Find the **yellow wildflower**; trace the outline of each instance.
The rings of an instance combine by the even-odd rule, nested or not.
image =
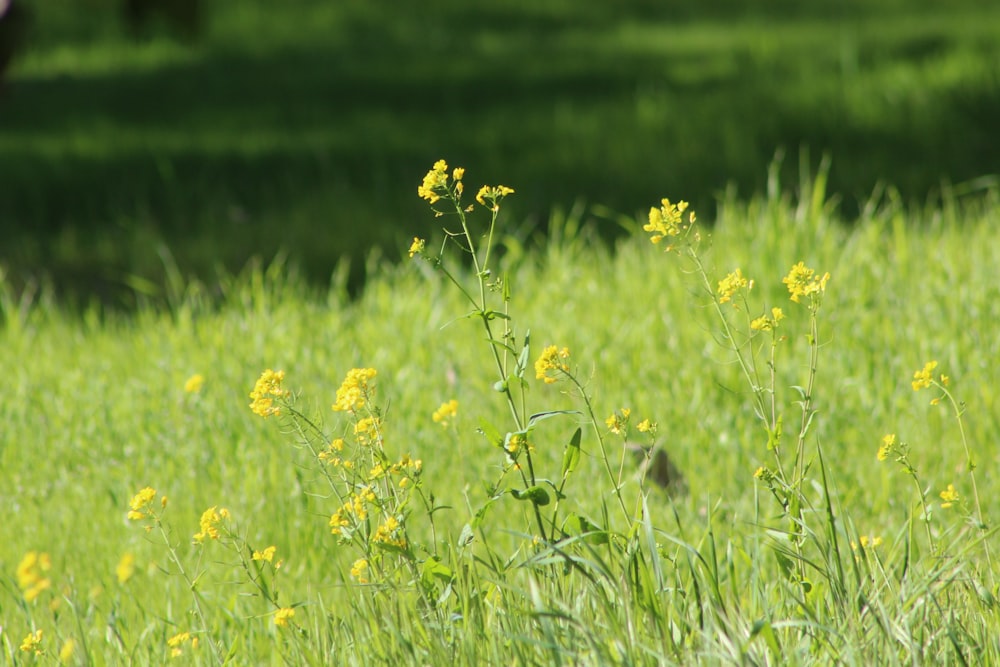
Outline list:
[[[440,423],[444,428],[448,426],[450,419],[454,418],[457,414],[458,408],[458,401],[453,399],[443,403],[432,415],[433,422]]]
[[[197,648],[198,638],[193,636],[188,632],[181,632],[167,639],[167,644],[170,649],[171,658],[177,658],[183,655],[184,651],[184,646],[190,642],[192,649]]]
[[[375,394],[374,379],[378,372],[372,368],[356,368],[349,371],[337,392],[336,401],[331,408],[335,411],[347,411],[354,412],[363,408]]]
[[[886,434],[882,439],[877,455],[877,459],[880,461],[885,461],[892,452],[896,444],[896,434]]]
[[[505,197],[515,192],[514,189],[501,185],[494,187],[483,185],[477,193],[476,197],[476,201],[480,204],[494,211],[499,210],[499,201]]]
[[[631,409],[627,408],[622,408],[621,410],[609,416],[605,421],[607,426],[612,433],[619,435],[626,429],[631,412]]]
[[[17,568],[16,574],[19,587],[26,602],[32,602],[42,593],[51,587],[51,580],[45,575],[51,568],[51,559],[48,553],[33,551],[29,551],[22,559]]]
[[[804,262],[800,261],[792,267],[789,273],[782,281],[787,287],[792,301],[798,303],[802,297],[816,295],[825,292],[826,285],[830,277],[828,272],[821,277],[817,277],[814,270],[805,266]]]
[[[657,426],[656,422],[652,422],[647,418],[640,422],[636,427],[637,431],[645,433],[646,432],[655,433]]]
[[[267,547],[262,551],[252,551],[252,560],[257,561],[262,561],[273,562],[273,559],[276,552],[276,546],[271,546]]]
[[[941,508],[944,509],[950,508],[956,502],[960,501],[960,496],[953,484],[949,484],[947,488],[939,494],[943,502],[941,504]]]
[[[661,207],[651,207],[648,218],[648,224],[643,226],[643,230],[652,234],[650,241],[656,245],[665,238],[678,237],[695,223],[696,217],[692,210],[686,222],[682,216],[690,204],[683,200],[675,204],[666,198],[661,200]],[[672,249],[668,245],[667,250]]]
[[[203,386],[205,381],[204,376],[200,374],[194,374],[185,382],[184,391],[188,393],[199,393]]]
[[[126,517],[131,520],[142,520],[148,516],[152,517],[152,512],[146,507],[155,499],[156,493],[155,489],[149,487],[145,487],[136,494],[130,501],[130,510]]]
[[[432,169],[428,171],[424,178],[422,183],[418,188],[418,196],[427,200],[431,205],[441,199],[439,192],[442,190],[446,190],[448,177],[447,171],[448,166],[444,159],[436,161]]]
[[[29,632],[20,645],[20,650],[24,652],[33,652],[37,655],[40,656],[44,654],[44,650],[41,646],[43,631],[39,629],[33,632]]]
[[[354,431],[359,444],[366,445],[376,441],[379,435],[380,421],[377,417],[366,417],[359,420],[355,426]]]
[[[772,309],[770,316],[764,315],[753,320],[750,325],[752,330],[761,331],[770,331],[778,327],[781,320],[785,318],[782,309],[776,307]]]
[[[922,370],[915,371],[913,375],[912,387],[914,391],[918,391],[921,389],[930,387],[933,381],[932,373],[939,363],[936,361],[930,361],[925,364]]]
[[[276,611],[274,617],[274,625],[278,627],[287,627],[291,619],[295,616],[295,612],[294,608],[281,608]]]
[[[193,536],[194,540],[199,543],[203,542],[206,537],[212,540],[218,540],[221,536],[218,528],[224,519],[228,519],[230,515],[229,511],[225,508],[217,508],[217,506],[213,506],[204,511],[200,520],[200,531]]]
[[[408,251],[410,259],[411,258],[418,254],[422,253],[425,248],[426,244],[425,240],[417,237],[414,237],[413,241]]]
[[[64,664],[69,664],[75,654],[76,644],[75,640],[72,638],[68,638],[63,644],[59,652],[59,661]]]
[[[125,552],[122,556],[117,565],[115,570],[117,579],[120,584],[124,584],[134,575],[135,569],[135,558],[133,554],[129,552]]]
[[[261,375],[255,384],[253,391],[249,395],[252,400],[250,407],[252,412],[265,418],[280,415],[282,409],[274,404],[274,399],[283,399],[289,396],[290,392],[282,387],[285,374],[284,371],[274,371],[267,368]]]
[[[368,583],[369,581],[365,573],[368,570],[369,564],[367,560],[362,558],[355,561],[350,572],[352,577],[356,579],[360,584]]]
[[[569,366],[564,362],[570,357],[570,352],[568,348],[564,347],[560,350],[556,345],[551,345],[545,348],[535,363],[536,378],[542,380],[547,384],[551,384],[556,382],[558,378],[550,373],[563,373],[568,375],[570,372]]]
[[[379,544],[397,547],[401,549],[405,549],[407,544],[406,540],[402,533],[401,525],[395,517],[389,516],[385,520],[376,530],[372,537],[372,542]]]
[[[717,290],[719,298],[719,303],[722,304],[730,301],[733,295],[741,288],[752,289],[754,283],[743,276],[740,268],[736,268],[733,272],[729,273],[724,279],[718,282]]]

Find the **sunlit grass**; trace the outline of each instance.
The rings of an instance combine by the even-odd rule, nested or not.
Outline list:
[[[903,208],[892,195],[869,204],[860,220],[840,223],[820,181],[804,181],[800,196],[723,202],[718,222],[705,239],[706,267],[720,277],[737,267],[757,281],[752,296],[786,307],[789,361],[807,351],[805,312],[792,309],[780,278],[799,260],[832,274],[823,302],[815,408],[819,411],[807,445],[822,446],[827,482],[813,459],[808,479],[829,488],[847,556],[875,586],[857,588],[878,601],[870,616],[853,614],[834,588],[854,580],[825,582],[813,604],[797,605],[798,586],[783,576],[773,554],[776,506],[752,474],[770,458],[732,354],[712,340],[719,327],[695,277],[673,266],[630,222],[632,235],[610,250],[573,214],[555,218],[550,241],[506,240],[502,267],[509,273],[519,323],[530,327],[535,355],[547,344],[567,345],[601,419],[624,406],[659,423],[658,438],[687,479],[690,493],[671,502],[655,487],[646,500],[657,546],[641,542],[643,554],[660,553],[664,589],[650,612],[637,589],[601,579],[615,604],[580,577],[549,578],[547,567],[457,571],[456,590],[484,592],[464,601],[467,625],[441,622],[422,612],[417,594],[402,587],[396,600],[368,596],[347,574],[356,555],[336,546],[327,524],[335,504],[286,435],[249,412],[249,392],[262,368],[282,369],[302,411],[333,427],[335,392],[349,368],[376,368],[389,445],[423,460],[423,483],[447,509],[436,514],[440,540],[453,542],[485,497],[483,481],[496,479],[504,458],[477,430],[481,419],[501,423],[509,413],[495,390],[476,321],[460,319],[468,304],[424,263],[374,263],[373,277],[357,300],[347,301],[341,277],[330,291],[316,291],[281,262],[224,280],[214,294],[174,274],[165,308],[142,308],[131,316],[102,313],[97,306],[77,318],[40,296],[24,300],[5,287],[0,353],[8,399],[0,403],[0,499],[7,509],[0,555],[1,648],[11,663],[28,659],[18,648],[28,631],[40,627],[50,656],[70,637],[96,664],[167,659],[167,639],[193,627],[191,592],[171,568],[166,552],[125,517],[131,497],[147,484],[169,498],[164,517],[180,560],[207,568],[199,589],[210,614],[208,633],[241,664],[259,662],[280,648],[304,662],[558,662],[739,660],[864,662],[892,651],[892,660],[997,660],[994,590],[976,589],[971,574],[983,551],[957,509],[941,509],[938,493],[952,483],[970,498],[961,442],[950,412],[911,388],[913,373],[935,358],[964,406],[963,427],[977,459],[979,491],[987,524],[1000,512],[994,468],[1000,462],[995,323],[1000,317],[996,198],[923,211]],[[274,626],[274,611],[241,582],[232,554],[216,545],[190,546],[205,508],[227,507],[240,538],[255,549],[276,546],[281,604],[298,604],[292,631]],[[875,459],[887,432],[906,442],[933,512],[930,531],[954,555],[936,575],[923,540],[912,482],[894,462]],[[596,481],[604,474],[591,433],[585,433],[580,469],[567,488],[573,509],[598,521],[616,502]],[[30,550],[51,554],[51,589],[33,603],[22,603],[14,570]],[[568,425],[549,420],[536,431],[535,466],[559,470]],[[491,511],[493,549],[515,548],[521,540],[515,501],[506,496]],[[529,394],[550,409],[580,408],[571,397],[538,381]],[[854,561],[847,540],[882,538],[872,557]],[[431,418],[450,399],[459,400],[458,414],[446,429]],[[780,368],[778,387],[793,384],[806,370],[797,362]],[[135,556],[135,575],[119,584],[115,570],[126,552]],[[647,609],[652,625],[631,626],[625,610]],[[210,665],[214,655],[205,642],[193,655]],[[586,558],[614,565],[610,552],[597,550]],[[184,389],[195,373],[205,378],[197,392]],[[398,239],[403,255],[413,235]]]

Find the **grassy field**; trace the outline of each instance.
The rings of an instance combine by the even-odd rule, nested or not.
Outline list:
[[[693,228],[652,245],[641,221],[619,221],[630,232],[611,249],[575,214],[555,216],[546,242],[522,244],[506,205],[537,186],[512,174],[491,244],[487,209],[468,214],[471,231],[443,247],[433,239],[409,262],[370,261],[371,278],[357,300],[346,297],[346,272],[321,291],[282,263],[251,267],[212,290],[174,276],[167,292],[168,307],[142,307],[126,318],[93,306],[78,316],[47,300],[22,298],[4,283],[0,351],[9,398],[0,403],[0,494],[5,511],[0,544],[0,650],[9,664],[157,664],[176,652],[185,664],[831,664],[996,664],[1000,659],[995,521],[1000,512],[998,371],[997,194],[972,204],[908,209],[891,192],[866,204],[857,220],[839,220],[821,174],[789,198],[772,182],[773,197],[721,201],[713,230]],[[668,493],[642,478],[615,429],[642,443],[646,419],[657,423],[655,439],[686,479],[687,493]],[[817,271],[798,280],[799,304],[782,280],[799,260]],[[785,314],[774,330],[749,324],[774,306]],[[377,368],[374,384],[344,382],[352,368]],[[475,273],[460,245],[474,245],[490,273]],[[283,413],[264,420],[248,408],[250,390],[258,391],[258,412],[282,405]],[[393,240],[402,257],[423,221]],[[282,383],[254,384],[266,368],[285,371]],[[453,398],[459,407],[441,423],[431,416]],[[341,506],[367,493],[366,516]],[[464,202],[472,202],[481,177],[472,169]],[[455,210],[437,224],[462,232]],[[331,534],[332,515],[344,520],[340,535]],[[375,415],[377,433],[357,424]]]
[[[620,234],[616,214],[632,215],[666,188],[686,194],[707,219],[714,217],[717,195],[731,186],[745,197],[762,190],[767,166],[780,154],[786,180],[831,154],[830,185],[851,217],[881,181],[893,183],[907,201],[935,200],[944,181],[967,191],[982,189],[998,171],[995,120],[1000,114],[1000,11],[994,1],[922,2],[732,2],[691,3],[638,0],[617,3],[505,0],[482,10],[454,0],[434,0],[409,9],[387,2],[298,0],[283,3],[207,1],[204,35],[191,45],[156,27],[138,43],[125,34],[112,0],[34,2],[36,20],[30,50],[16,63],[0,108],[0,260],[17,280],[48,275],[64,291],[118,305],[134,305],[136,293],[160,296],[173,261],[184,275],[212,279],[217,268],[239,272],[253,256],[268,261],[284,251],[312,282],[325,286],[337,258],[351,258],[352,287],[357,285],[372,246],[395,255],[400,230],[426,233],[436,228],[412,201],[411,177],[442,153],[478,166],[487,180],[518,174],[524,194],[511,211],[526,228],[542,228],[554,209],[582,201],[604,237]]]

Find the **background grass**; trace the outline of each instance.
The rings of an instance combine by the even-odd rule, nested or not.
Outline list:
[[[0,537],[0,646],[10,661],[22,659],[16,645],[45,607],[22,606],[12,573],[30,548],[52,553],[54,590],[76,605],[45,627],[48,637],[84,637],[97,664],[165,659],[165,638],[190,626],[190,596],[178,578],[161,573],[167,555],[124,517],[131,494],[148,484],[171,498],[167,515],[185,558],[204,507],[226,505],[255,548],[274,543],[286,563],[280,575],[287,600],[306,603],[296,616],[310,636],[291,654],[304,661],[393,660],[416,664],[439,661],[589,662],[766,659],[767,648],[751,629],[760,614],[772,621],[784,649],[780,660],[805,663],[832,655],[800,628],[793,594],[784,588],[762,527],[774,509],[751,476],[768,455],[731,357],[710,339],[716,326],[695,283],[637,229],[611,251],[572,215],[553,219],[551,240],[524,250],[512,242],[503,261],[513,280],[517,327],[530,327],[536,350],[549,343],[569,346],[593,392],[599,417],[625,405],[659,422],[663,444],[687,477],[692,493],[672,504],[658,491],[649,496],[651,521],[666,534],[705,547],[709,527],[718,552],[724,614],[698,624],[706,609],[683,572],[683,549],[670,567],[685,595],[662,593],[677,606],[663,615],[682,639],[672,654],[650,627],[634,635],[618,607],[604,608],[582,589],[543,584],[544,602],[534,602],[525,585],[523,614],[484,620],[488,635],[429,627],[406,597],[389,617],[343,585],[353,555],[337,548],[326,524],[334,502],[324,497],[318,478],[275,425],[250,415],[247,395],[263,367],[283,368],[304,405],[332,427],[334,391],[349,368],[377,367],[391,453],[409,452],[424,461],[427,488],[452,509],[437,516],[452,539],[484,497],[482,481],[495,479],[503,457],[475,432],[481,416],[502,425],[506,409],[493,391],[486,350],[474,321],[452,321],[467,308],[440,278],[420,263],[380,264],[358,299],[348,300],[343,277],[332,290],[317,290],[279,263],[222,282],[220,301],[197,284],[174,283],[170,309],[142,308],[130,317],[108,315],[94,305],[79,318],[48,302],[20,303],[10,288],[3,292],[0,349],[7,399],[0,402],[0,502],[7,510]],[[936,358],[966,406],[966,430],[978,459],[986,519],[1000,513],[995,467],[1000,464],[995,323],[1000,317],[996,198],[976,206],[907,211],[892,196],[873,203],[850,226],[839,223],[821,189],[806,197],[724,201],[711,242],[710,263],[721,276],[736,266],[758,281],[753,294],[764,304],[786,304],[789,359],[781,365],[779,388],[803,381],[806,314],[790,305],[780,279],[798,259],[833,275],[822,312],[817,424],[809,443],[821,443],[846,526],[883,538],[886,562],[901,563],[917,498],[897,464],[875,462],[880,437],[892,431],[913,446],[912,458],[931,497],[952,482],[968,497],[963,455],[953,419],[908,386],[914,370]],[[996,616],[958,587],[938,593],[902,590],[886,615],[896,625],[882,634],[854,615],[816,619],[849,639],[836,651],[842,660],[959,660],[946,632],[958,633],[966,660],[998,656]],[[224,611],[214,631],[228,644],[235,641],[239,664],[278,663],[277,649],[292,651],[255,599],[239,595],[226,552],[207,550],[203,595]],[[582,470],[569,484],[570,509],[600,517],[600,468],[588,433]],[[536,464],[554,476],[573,422],[550,420],[537,433]],[[522,508],[507,497],[489,514],[495,549],[523,529]],[[931,528],[943,543],[967,539],[958,513],[936,510]],[[579,408],[560,388],[536,384],[530,397],[537,409]],[[453,432],[432,423],[430,413],[450,397],[462,402]],[[136,554],[140,574],[123,586],[114,581],[114,567],[125,551]],[[207,378],[201,393],[185,394],[184,381],[196,371]],[[951,614],[950,621],[927,620],[932,600]],[[963,582],[970,574],[959,569],[947,575]]]
[[[1000,12],[992,1],[963,0],[943,8],[936,2],[650,2],[591,3],[506,0],[481,8],[453,0],[434,0],[409,9],[388,2],[207,2],[203,36],[193,44],[175,38],[165,25],[154,25],[139,42],[126,35],[112,0],[33,2],[36,17],[30,49],[15,65],[0,110],[0,259],[17,281],[48,274],[64,292],[134,306],[135,292],[161,295],[171,253],[182,274],[213,279],[217,268],[238,271],[255,255],[266,261],[285,250],[310,280],[325,285],[339,257],[351,258],[351,286],[357,285],[372,246],[398,257],[400,236],[434,230],[413,196],[414,177],[441,156],[477,167],[486,183],[516,176],[522,191],[511,213],[527,227],[544,226],[553,208],[585,201],[604,236],[620,233],[614,214],[631,214],[668,192],[681,193],[711,219],[716,196],[730,185],[745,196],[761,190],[767,165],[780,153],[785,177],[831,153],[830,183],[850,218],[880,180],[894,183],[907,200],[933,199],[943,179],[974,191],[993,181],[972,180],[998,171],[995,120],[1000,114]]]

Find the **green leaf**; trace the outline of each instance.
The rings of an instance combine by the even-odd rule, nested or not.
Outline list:
[[[532,428],[537,422],[553,417],[561,415],[580,414],[580,412],[575,410],[556,410],[554,411],[548,411],[534,414],[529,417],[528,424],[528,429]]]
[[[494,310],[482,311],[482,316],[488,321],[496,319],[500,319],[509,320],[511,319],[507,314]]]
[[[781,662],[781,649],[771,623],[763,618],[754,623],[751,632],[750,639],[753,640],[759,636],[763,639],[777,662]]]
[[[430,556],[424,562],[422,566],[422,578],[425,583],[430,583],[435,578],[447,582],[451,581],[453,577],[452,571],[446,566],[435,556]]]
[[[574,471],[579,460],[581,451],[580,447],[582,435],[582,429],[578,427],[564,450],[561,475],[564,480],[570,473]]]
[[[539,485],[535,485],[524,490],[515,489],[511,489],[511,493],[517,500],[530,500],[535,506],[547,506],[550,502],[550,498],[549,494],[545,488]]]
[[[504,438],[499,431],[489,422],[482,418],[479,419],[479,430],[490,443],[491,444],[498,447],[502,447],[504,443]]]
[[[609,540],[608,533],[582,515],[571,514],[567,518],[562,527],[563,532],[571,536],[585,536],[584,539],[588,543],[596,545],[607,544]]]

